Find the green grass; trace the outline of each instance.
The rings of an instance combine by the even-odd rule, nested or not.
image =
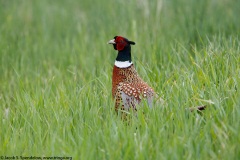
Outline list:
[[[240,1],[236,0],[202,1],[175,0],[155,1],[148,2],[135,0],[126,2],[118,0],[110,1],[76,1],[50,0],[33,1],[29,0],[15,1],[0,0],[0,7],[0,156],[68,156],[74,159],[221,159],[240,159],[240,94],[239,90],[240,84],[240,22],[239,17]],[[117,53],[106,43],[116,35],[122,35],[137,43],[132,49],[134,63],[141,77],[151,85],[159,95],[164,99],[164,103],[156,102],[152,110],[143,105],[144,116],[140,110],[137,118],[132,116],[131,125],[127,125],[114,113],[114,103],[111,98],[111,71]],[[191,113],[185,108],[206,104],[209,108],[201,115],[195,112]]]

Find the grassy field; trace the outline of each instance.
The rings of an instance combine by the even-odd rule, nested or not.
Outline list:
[[[21,156],[27,158],[31,156],[42,157],[49,156],[68,157],[85,160],[98,159],[124,159],[128,160],[159,159],[224,159],[240,159],[240,54],[240,23],[239,16],[240,0],[191,0],[154,0],[150,1],[138,0],[125,1],[121,0],[105,1],[107,0],[96,1],[38,0],[40,1],[23,0],[19,1],[1,0],[0,7],[0,159],[6,156]],[[122,35],[137,43],[132,48],[133,61],[141,77],[151,85],[160,96],[164,99],[164,103],[156,102],[152,110],[143,105],[139,113],[138,118],[132,116],[131,124],[127,125],[114,113],[114,103],[111,97],[111,78],[113,64],[117,53],[106,43],[116,35]],[[207,110],[201,115],[196,112],[190,113],[186,108],[207,104]],[[144,110],[144,116],[141,111]]]

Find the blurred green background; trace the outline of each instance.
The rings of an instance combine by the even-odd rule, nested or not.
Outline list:
[[[0,120],[0,155],[45,156],[70,156],[76,159],[238,159],[240,155],[238,146],[240,142],[239,129],[240,119],[239,101],[240,69],[239,43],[240,23],[239,17],[240,9],[240,0],[154,0],[150,1],[140,0],[133,0],[129,1],[119,0],[105,1],[81,0],[77,1],[69,0],[0,0]],[[140,114],[138,118],[133,116],[132,125],[127,125],[118,118],[113,110],[113,102],[111,98],[111,74],[116,52],[107,42],[117,35],[121,35],[137,43],[132,49],[133,61],[141,77],[150,84],[166,103],[157,106],[152,110],[145,109],[145,115]],[[209,106],[207,111],[201,116],[196,113],[188,114],[184,108],[205,104]]]

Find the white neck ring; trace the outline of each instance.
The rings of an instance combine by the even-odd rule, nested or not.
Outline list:
[[[117,61],[116,59],[115,63],[115,67],[116,66],[119,68],[126,68],[132,65],[132,62],[126,61],[121,62],[123,61]]]

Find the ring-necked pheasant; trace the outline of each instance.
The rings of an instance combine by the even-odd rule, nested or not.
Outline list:
[[[113,44],[114,49],[118,51],[118,54],[113,68],[112,83],[112,95],[115,100],[115,110],[118,111],[119,109],[128,111],[131,108],[135,110],[136,110],[136,105],[139,104],[142,98],[146,98],[148,103],[149,107],[152,107],[152,104],[154,93],[153,89],[146,84],[139,76],[132,62],[131,55],[131,45],[135,45],[135,42],[131,41],[130,41],[126,38],[120,36],[116,36],[111,40],[107,43],[109,44]]]

